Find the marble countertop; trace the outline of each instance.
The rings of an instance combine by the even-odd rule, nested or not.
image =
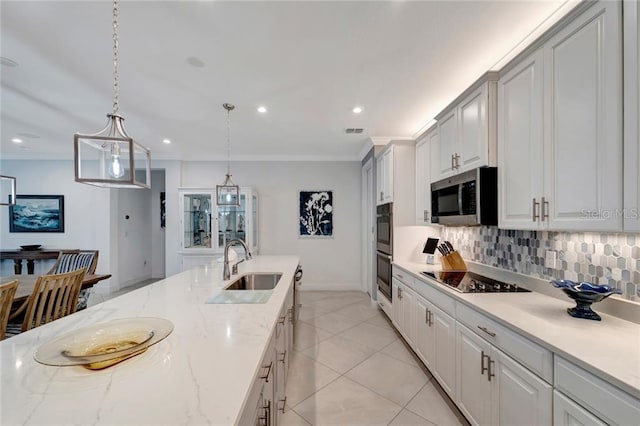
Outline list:
[[[602,321],[595,321],[573,318],[567,314],[566,309],[576,304],[567,297],[566,301],[535,292],[527,293],[506,293],[464,294],[436,283],[429,282],[419,271],[434,270],[434,266],[394,260],[394,265],[406,270],[426,285],[430,285],[491,318],[601,378],[635,397],[640,399],[640,325],[609,315],[601,313]],[[597,312],[597,304],[593,307]]]
[[[282,272],[281,280],[265,303],[239,304],[206,304],[230,281],[223,281],[221,265],[189,270],[6,340],[0,342],[0,424],[51,425],[85,424],[102,425],[146,424],[151,425],[201,424],[230,425],[235,423],[243,409],[245,399],[257,375],[263,355],[300,259],[295,256],[256,256],[253,260],[239,264],[239,274],[247,272]],[[175,326],[173,333],[144,353],[105,370],[91,371],[78,366],[54,367],[39,364],[32,357],[39,346],[62,334],[82,327],[115,319],[140,316],[158,317],[170,320]]]

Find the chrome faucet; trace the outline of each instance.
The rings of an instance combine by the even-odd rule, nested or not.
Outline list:
[[[233,239],[226,242],[224,250],[224,261],[223,276],[223,280],[229,280],[232,274],[237,274],[237,265],[242,262],[243,262],[252,258],[252,254],[244,241],[240,239]],[[245,258],[235,263],[232,267],[231,274],[229,267],[229,256],[228,258],[229,249],[235,245],[240,245],[244,248],[245,254]]]

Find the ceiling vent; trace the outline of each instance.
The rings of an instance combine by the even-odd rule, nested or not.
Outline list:
[[[363,128],[346,128],[345,131],[346,134],[358,134],[363,133]]]

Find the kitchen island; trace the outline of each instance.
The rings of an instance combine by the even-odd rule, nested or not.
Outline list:
[[[168,278],[1,342],[0,425],[65,425],[74,424],[117,425],[205,424],[218,425],[236,424],[245,407],[247,397],[261,369],[261,364],[282,307],[293,281],[299,258],[293,256],[258,256],[239,265],[239,272],[282,273],[280,280],[266,303],[236,304],[206,304],[231,281],[222,281],[222,265],[198,267]],[[174,330],[168,337],[141,354],[104,370],[91,371],[79,366],[61,367],[45,366],[35,361],[33,356],[39,346],[63,334],[86,326],[128,317],[157,317],[166,319],[174,323]]]

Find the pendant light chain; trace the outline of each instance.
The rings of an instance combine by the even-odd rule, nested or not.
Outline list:
[[[230,156],[231,152],[230,145],[230,112],[232,108],[225,107],[227,110],[227,175],[230,175]]]
[[[118,114],[119,106],[119,87],[118,64],[119,43],[118,34],[118,0],[114,0],[113,3],[113,72],[113,76],[114,80],[113,89],[113,114],[116,115]]]

